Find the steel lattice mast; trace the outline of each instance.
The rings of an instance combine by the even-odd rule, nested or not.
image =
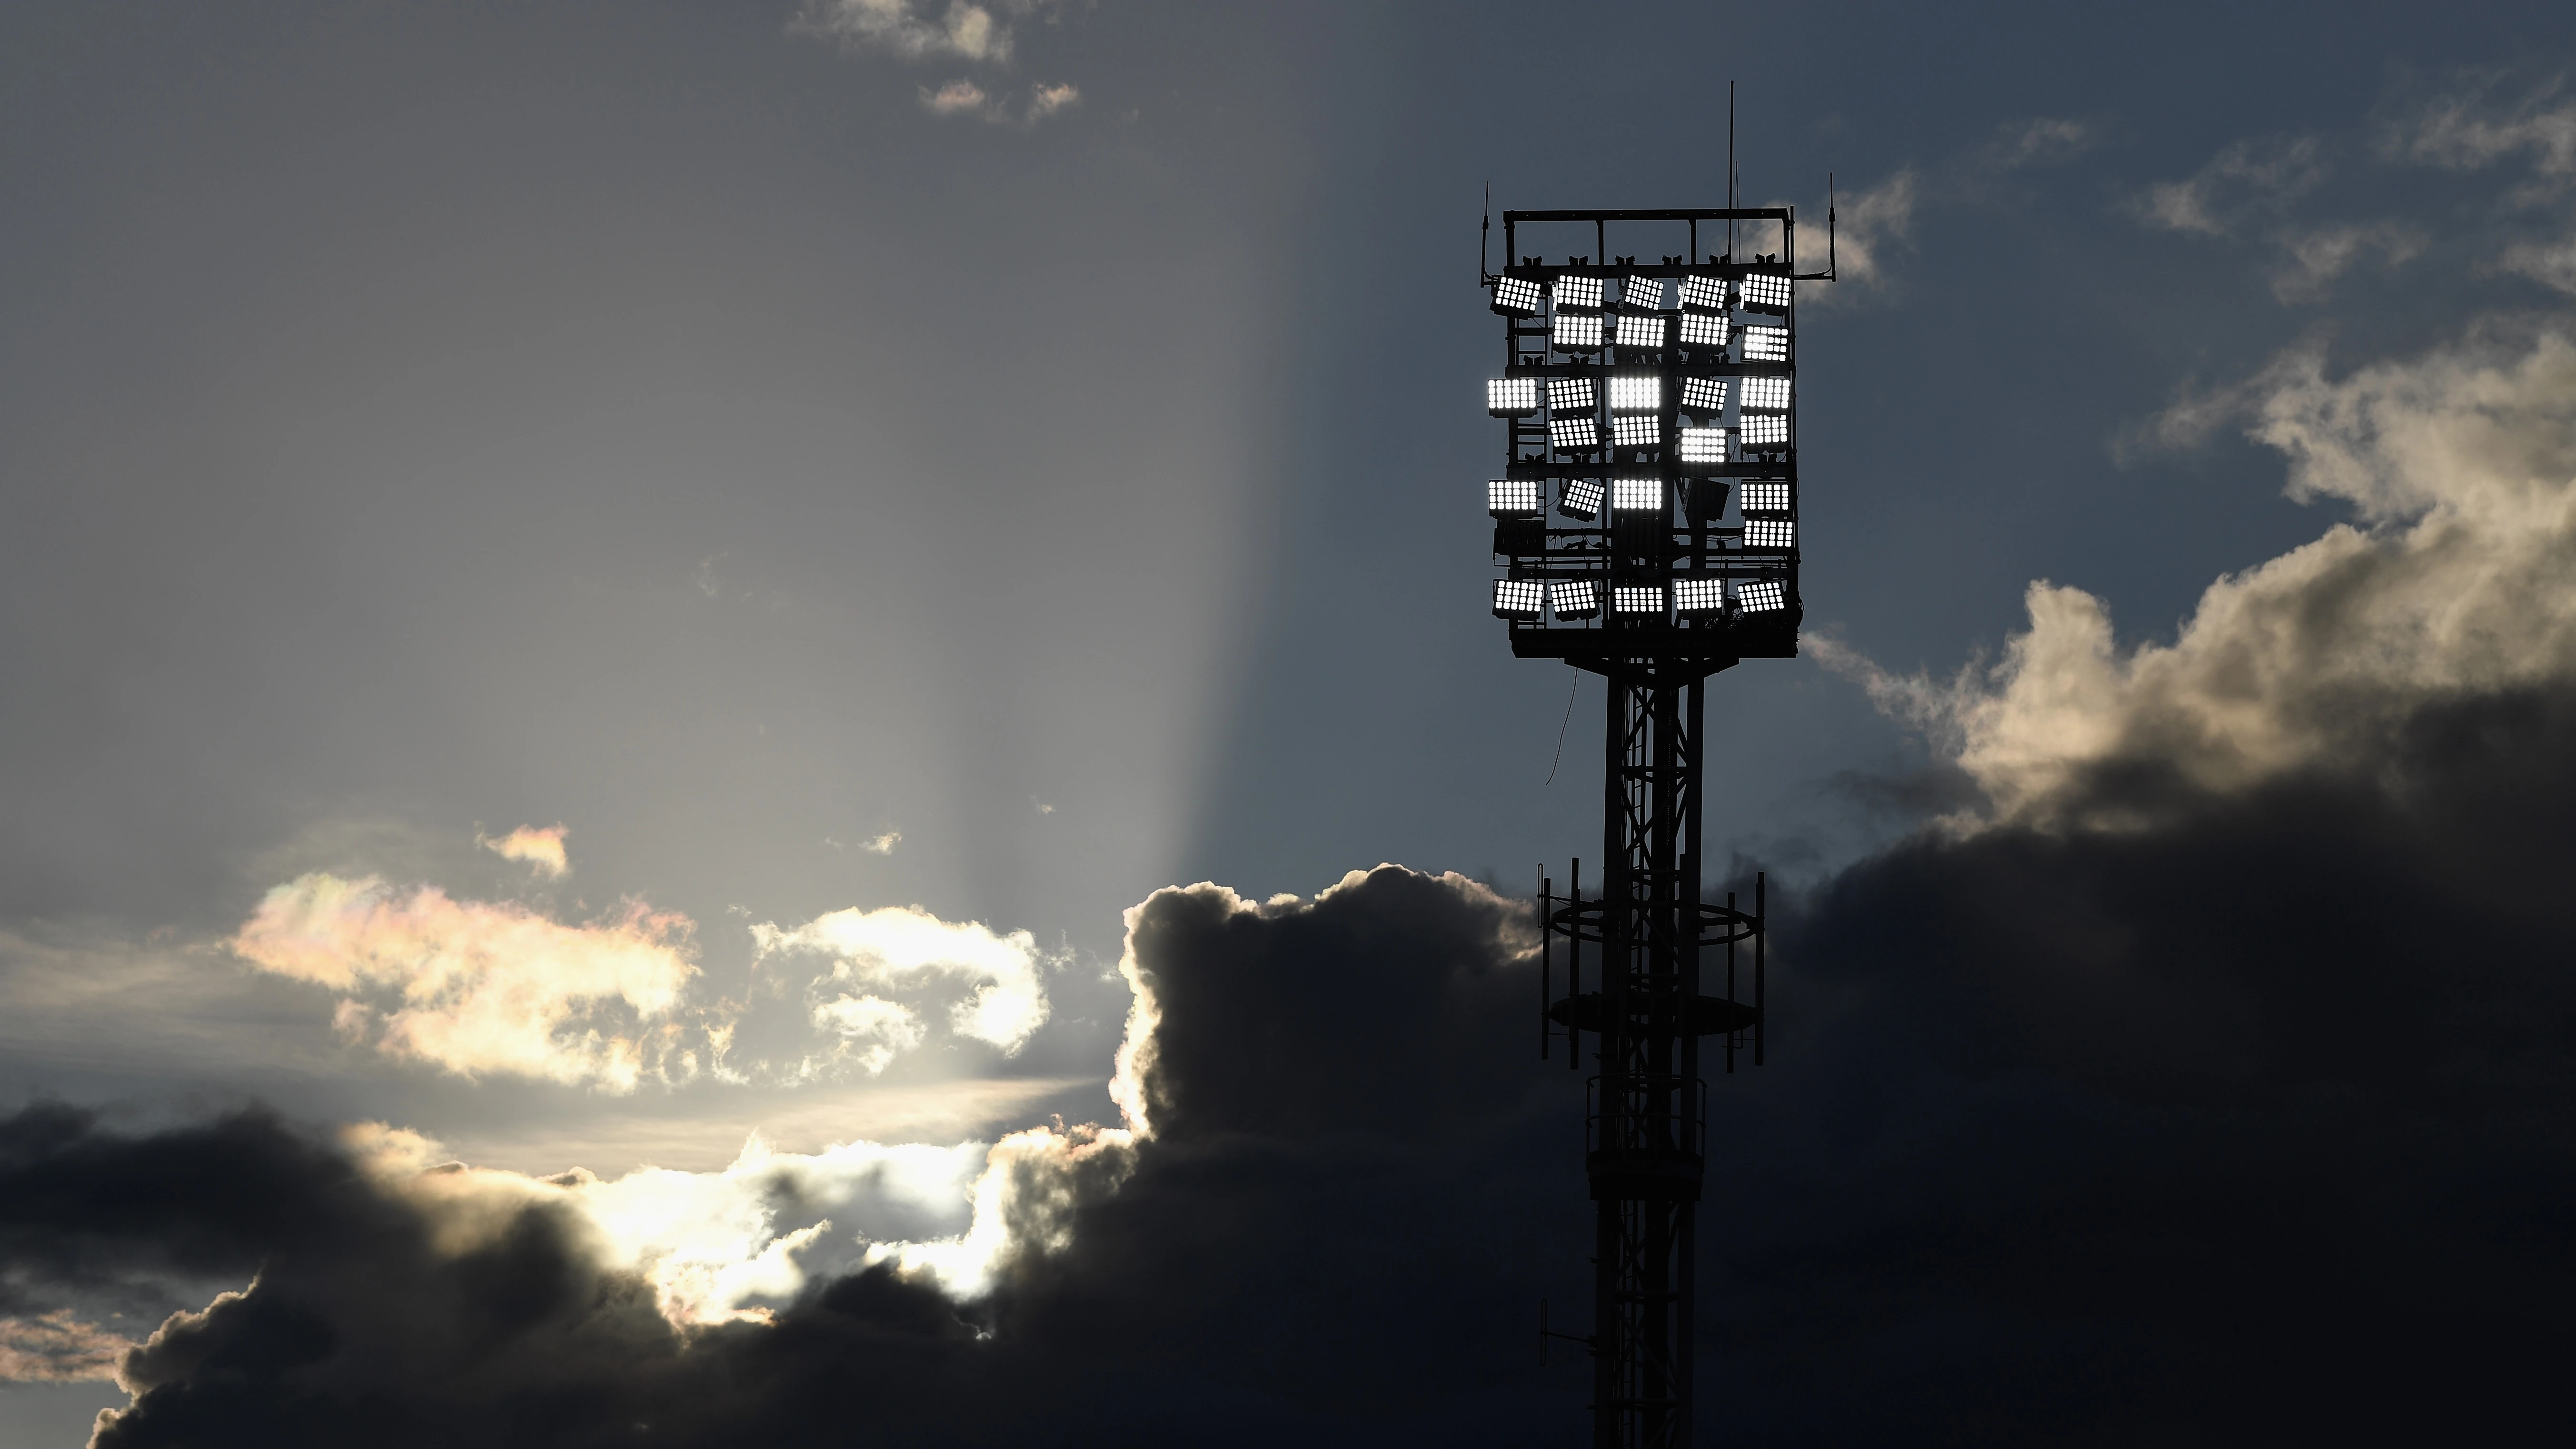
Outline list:
[[[1706,1158],[1702,1039],[1716,1037],[1728,1071],[1740,1052],[1762,1062],[1765,928],[1760,877],[1750,911],[1700,901],[1706,679],[1746,658],[1795,656],[1799,621],[1793,283],[1833,273],[1795,274],[1791,209],[1505,212],[1505,267],[1483,278],[1506,325],[1506,371],[1489,385],[1489,408],[1507,427],[1506,469],[1488,488],[1502,570],[1493,596],[1518,658],[1557,658],[1605,677],[1604,854],[1598,893],[1585,897],[1578,863],[1563,897],[1541,876],[1543,1058],[1560,1032],[1573,1069],[1589,1033],[1597,1072],[1588,1082],[1586,1167],[1596,1211],[1593,1421],[1596,1449],[1686,1445],[1692,1437],[1695,1222]],[[1524,225],[1584,224],[1596,249],[1556,264],[1516,251]],[[1608,253],[1609,227],[1654,226],[1688,250],[1647,263]],[[1700,249],[1702,222],[1716,235],[1776,228],[1780,251],[1743,259]],[[1563,995],[1555,983],[1558,941],[1566,946]]]

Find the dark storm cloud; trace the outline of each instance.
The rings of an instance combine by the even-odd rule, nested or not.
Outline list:
[[[1744,1442],[2398,1442],[2465,1430],[2513,1441],[2552,1420],[2576,1265],[2563,1231],[2576,1207],[2576,990],[2546,888],[2576,867],[2563,822],[2576,807],[2576,694],[2521,691],[2419,710],[2380,770],[2302,773],[2231,795],[2164,780],[2152,830],[1918,839],[1783,907],[1774,1066],[1718,1082],[1703,1258],[1704,1392]],[[880,1272],[831,1283],[769,1328],[729,1326],[680,1345],[637,1282],[593,1268],[572,1226],[536,1212],[454,1254],[325,1151],[257,1117],[131,1140],[45,1107],[12,1121],[11,1182],[70,1185],[7,1195],[12,1262],[41,1262],[63,1242],[95,1273],[127,1253],[261,1265],[252,1291],[166,1332],[129,1370],[147,1392],[102,1443],[317,1443],[470,1433],[512,1442],[589,1443],[639,1433],[679,1443],[937,1437],[949,1442],[1558,1442],[1580,1432],[1581,1368],[1535,1365],[1535,1298],[1552,1290],[1573,1319],[1587,1226],[1570,1074],[1532,1060],[1521,916],[1473,884],[1384,868],[1305,905],[1253,907],[1209,886],[1158,893],[1133,918],[1134,961],[1162,1016],[1145,1082],[1159,1129],[1121,1189],[1082,1184],[1069,1247],[1021,1253],[990,1300],[962,1309]],[[236,1158],[257,1166],[199,1212],[184,1185]]]

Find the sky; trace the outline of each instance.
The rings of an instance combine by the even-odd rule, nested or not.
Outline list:
[[[1466,261],[1486,209],[1722,205],[1730,122],[1746,205],[1836,206],[1838,277],[1799,294],[1804,651],[1711,682],[1711,890],[1767,872],[1781,902],[1771,1062],[1713,1085],[1698,1375],[1711,1443],[2123,1444],[2542,1439],[2576,1282],[2576,949],[2552,888],[2576,854],[2576,23],[2552,6],[1523,5],[884,0],[210,7],[116,1],[0,13],[0,1244],[0,1445],[730,1442],[1571,1442],[1589,1373],[1535,1335],[1586,1301],[1580,1083],[1529,1059],[1529,888],[1599,846],[1600,683],[1508,653],[1478,491],[1503,441],[1479,402],[1503,340]]]

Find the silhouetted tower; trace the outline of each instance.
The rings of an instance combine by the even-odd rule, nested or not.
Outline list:
[[[1506,422],[1506,467],[1488,486],[1501,572],[1492,597],[1518,658],[1560,659],[1607,680],[1604,847],[1597,895],[1584,896],[1578,860],[1564,897],[1542,876],[1542,1057],[1561,1031],[1574,1068],[1588,1033],[1596,1049],[1587,1106],[1587,1173],[1597,1212],[1593,1411],[1596,1449],[1646,1449],[1691,1441],[1695,1213],[1706,1163],[1702,1042],[1713,1038],[1727,1068],[1763,1057],[1764,911],[1760,876],[1749,910],[1701,902],[1705,680],[1747,658],[1794,658],[1800,619],[1793,282],[1833,276],[1794,273],[1794,213],[1786,208],[1505,212],[1506,267],[1483,278],[1506,325],[1505,371],[1488,385],[1489,411]],[[1518,252],[1526,227],[1575,223],[1594,250],[1555,261]],[[1609,226],[1631,238],[1684,249],[1650,258],[1610,254]],[[1555,992],[1558,941],[1566,944],[1564,995]],[[1736,246],[1779,249],[1738,257]]]

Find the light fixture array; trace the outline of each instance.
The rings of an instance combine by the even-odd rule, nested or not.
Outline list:
[[[1512,575],[1495,581],[1493,611],[1520,629],[1548,624],[1688,631],[1790,610],[1796,561],[1789,276],[1773,272],[1637,274],[1623,257],[1603,269],[1583,258],[1546,280],[1507,276],[1496,281],[1492,309],[1511,318],[1511,375],[1487,381],[1487,411],[1511,428],[1515,477],[1488,481],[1488,511],[1496,520],[1496,552],[1514,562]],[[1610,477],[1615,466],[1652,476]],[[1551,453],[1525,450],[1543,438]]]

